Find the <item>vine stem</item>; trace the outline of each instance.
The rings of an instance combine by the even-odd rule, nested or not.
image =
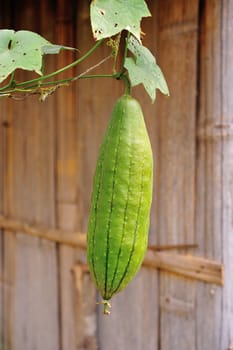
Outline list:
[[[130,33],[128,30],[127,34],[125,48],[124,50],[123,61],[120,71],[120,75],[123,74],[124,68],[125,60],[127,56],[128,48],[128,43],[130,35]]]
[[[126,95],[130,95],[131,85],[131,84],[127,75],[126,74],[122,74],[121,77],[124,81],[125,83],[125,93]]]
[[[104,39],[99,40],[96,44],[79,59],[66,66],[61,68],[56,71],[38,78],[16,84],[14,84],[14,89],[8,89],[13,86],[14,80],[14,71],[12,74],[10,82],[4,87],[0,89],[2,91],[6,93],[23,92],[29,92],[27,93],[34,92],[29,89],[38,88],[42,88],[51,85],[61,84],[60,85],[67,83],[72,82],[79,79],[96,78],[106,78],[123,79],[125,83],[125,94],[130,94],[131,84],[128,77],[124,72],[124,66],[125,60],[127,56],[128,47],[128,43],[130,35],[130,32],[127,33],[125,48],[124,52],[122,65],[120,71],[117,73],[109,74],[105,74],[87,75],[87,73],[99,66],[107,60],[113,56],[111,55],[106,57],[98,63],[77,76],[76,77],[68,78],[60,80],[46,82],[42,82],[45,80],[55,76],[75,66],[80,63],[91,55],[102,43]]]
[[[121,76],[120,77],[118,72],[114,74],[101,74],[87,75],[79,74],[81,75],[74,78],[70,78],[62,80],[60,80],[52,82],[46,82],[41,84],[40,86],[36,85],[28,86],[30,87],[20,89],[16,87],[12,90],[8,90],[4,92],[4,97],[5,96],[11,94],[15,92],[21,92],[34,93],[36,92],[31,90],[37,88],[42,88],[50,85],[54,85],[58,87],[62,85],[73,81],[74,80],[82,79],[101,78],[111,78],[119,80],[119,79],[123,79],[125,83],[126,86],[125,93],[126,94],[130,95],[131,84],[126,74],[121,74]],[[1,93],[0,97],[3,96]]]
[[[39,82],[44,80],[55,76],[75,66],[83,61],[87,58],[101,45],[104,40],[105,39],[101,39],[88,51],[82,57],[68,65],[59,69],[56,71],[38,78],[34,79],[24,82],[18,83],[17,86],[25,86],[34,83]]]
[[[69,78],[52,81],[46,82],[39,84],[38,83],[31,85],[25,87],[27,88],[21,88],[23,89],[18,88],[18,85],[15,86],[13,90],[6,90],[5,89],[4,94],[8,93],[21,92],[30,92],[30,90],[38,88],[44,88],[48,87],[52,85],[58,86],[59,85],[65,85],[76,80],[86,78],[99,78],[101,77],[106,78],[104,77],[111,78],[115,78],[119,75],[117,74],[105,74],[87,75],[87,72],[88,73],[101,65],[111,58],[112,58],[112,55],[109,55],[93,66],[89,67],[88,69],[81,73],[77,76]],[[0,95],[1,97],[1,92]]]
[[[123,79],[125,83],[125,94],[130,95],[131,84],[128,77],[124,72],[124,68],[125,62],[127,56],[128,48],[128,44],[130,36],[130,32],[128,30],[127,34],[125,47],[124,52],[122,65],[119,73],[118,76],[119,79]]]
[[[112,55],[109,55],[93,66],[92,66],[85,71],[81,73],[77,76],[70,78],[54,81],[42,83],[40,86],[52,85],[62,83],[67,83],[75,81],[79,79],[85,78],[104,77],[110,77],[114,78],[116,76],[113,74],[103,74],[91,75],[87,75],[87,73],[88,73],[101,65],[111,58],[112,58]]]
[[[111,58],[112,58],[112,54],[110,54],[110,55],[106,57],[99,62],[93,66],[92,66],[82,73],[77,76],[78,77],[71,78],[71,81],[74,81],[79,79],[83,77],[82,76],[88,75],[86,74],[88,73],[101,65]]]
[[[0,88],[0,91],[4,91],[5,89],[10,88],[13,84],[14,80],[15,72],[12,72],[10,80],[8,84]]]

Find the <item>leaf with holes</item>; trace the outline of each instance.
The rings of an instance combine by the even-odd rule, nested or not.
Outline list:
[[[36,33],[24,30],[15,32],[14,30],[2,29],[0,32],[0,82],[6,79],[8,75],[15,71],[15,69],[20,68],[25,70],[34,71],[39,74],[42,75],[41,69],[42,65],[42,56],[45,54],[55,54],[59,53],[61,49],[68,49],[73,50],[73,48],[58,45],[54,45]]]
[[[94,37],[97,40],[115,35],[125,29],[134,34],[136,38],[140,41],[140,35],[141,31],[140,24],[142,17],[146,17],[151,16],[150,12],[144,0],[134,0],[132,7],[132,0],[93,0],[90,7],[91,15],[91,24]]]
[[[143,84],[147,92],[151,98],[153,103],[156,96],[156,89],[159,89],[163,94],[169,95],[168,87],[162,72],[160,68],[156,63],[155,57],[153,55],[148,49],[139,43],[135,37],[131,36],[128,43],[128,48],[132,53],[134,57],[127,57],[125,61],[125,68],[128,70],[129,76],[132,86],[135,86],[141,83]]]

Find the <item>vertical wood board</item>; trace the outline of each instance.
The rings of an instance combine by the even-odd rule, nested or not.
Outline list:
[[[0,230],[0,350],[4,349],[3,348],[3,341],[4,343],[3,337],[4,313],[4,303],[3,288],[4,290],[3,273],[4,265],[3,261],[3,257],[4,251],[3,253],[4,241],[4,234],[2,230]],[[4,161],[4,132],[5,126],[4,128],[3,108],[1,104],[0,109],[0,213],[3,213],[3,192],[4,188],[3,183],[3,173],[4,169],[3,165]]]
[[[222,117],[223,131],[226,126],[228,130],[229,137],[223,138],[222,159],[222,171],[223,177],[222,192],[223,210],[222,225],[223,234],[222,238],[223,242],[223,260],[225,268],[226,281],[223,291],[223,297],[224,301],[222,306],[223,310],[222,333],[221,347],[224,349],[227,346],[233,348],[233,286],[232,282],[233,278],[233,49],[232,45],[233,29],[233,0],[224,1],[224,5],[222,13],[222,36],[221,40],[222,44],[222,99],[223,103],[222,108]]]
[[[197,125],[197,198],[196,229],[199,254],[211,258],[221,259],[222,241],[221,181],[221,158],[222,154],[221,137],[215,137],[216,130],[215,125],[221,123],[221,95],[220,91],[221,81],[221,48],[220,44],[221,36],[221,5],[219,1],[206,1],[202,8],[200,22],[200,88],[199,107]],[[196,313],[197,323],[197,346],[201,349],[206,350],[210,348],[215,350],[222,349],[220,343],[222,318],[221,313],[222,293],[221,289],[201,284],[197,290],[197,309]]]
[[[5,279],[10,281],[11,292],[6,293],[5,308],[6,328],[6,349],[12,349],[41,349],[58,349],[58,324],[57,319],[58,313],[57,306],[56,255],[54,244],[25,236],[21,232],[11,238],[11,242],[6,238],[4,249]],[[6,117],[10,125],[7,140],[6,178],[5,185],[5,214],[31,222],[36,222],[52,226],[54,225],[54,206],[53,125],[53,121],[50,116],[53,106],[51,101],[42,106],[35,97],[28,100],[18,101],[10,100],[6,112]],[[44,3],[44,9],[25,1],[14,6],[6,16],[12,16],[13,11],[18,14],[14,23],[15,29],[25,29],[37,31],[43,31],[38,18],[45,16],[43,12],[49,14],[49,2]],[[17,72],[17,79],[22,79],[30,75]],[[51,23],[46,22],[47,29],[51,31]]]
[[[78,168],[77,149],[78,145],[77,132],[77,120],[75,112],[75,94],[76,88],[72,86],[60,89],[55,95],[56,107],[56,219],[57,227],[67,230],[75,230],[77,222],[78,205],[77,190],[77,180]],[[62,350],[68,349],[72,350],[79,349],[77,335],[77,330],[81,326],[77,322],[79,318],[76,312],[76,295],[72,273],[72,267],[75,262],[75,249],[68,247],[60,246],[58,254],[59,272],[59,285],[60,331],[60,346]],[[68,46],[76,47],[74,40],[74,23],[76,12],[76,7],[69,6],[63,1],[57,1],[56,20],[55,41]],[[78,57],[72,52],[67,52],[56,57],[57,68],[63,67]],[[74,69],[60,76],[62,78],[74,75]]]
[[[147,0],[153,17],[143,20],[143,31],[147,33],[142,43],[151,49],[164,73],[172,96],[167,98],[158,94],[155,104],[151,105],[150,100],[141,87],[133,88],[133,94],[141,103],[152,144],[155,163],[154,194],[150,238],[151,244],[174,244],[197,243],[199,248],[188,252],[222,261],[225,266],[225,288],[195,282],[163,272],[159,273],[143,268],[132,283],[112,301],[113,306],[111,317],[102,316],[102,305],[96,305],[96,291],[88,273],[82,269],[78,278],[72,274],[72,265],[78,261],[85,262],[85,254],[73,248],[58,247],[53,243],[29,237],[22,233],[0,235],[0,350],[36,350],[116,349],[181,350],[225,350],[233,346],[232,282],[233,276],[232,192],[233,178],[232,165],[233,153],[232,130],[233,53],[232,49],[233,25],[233,0],[155,1]],[[61,88],[41,106],[35,97],[22,101],[0,101],[0,212],[18,219],[68,230],[87,231],[87,226],[93,176],[99,147],[115,101],[124,91],[124,84],[112,79],[78,80],[72,87]],[[38,31],[48,39],[61,44],[75,46],[80,50],[75,56],[84,54],[94,43],[90,29],[89,2],[72,2],[68,5],[62,0],[53,3],[47,0],[38,4],[25,0],[0,3],[0,23],[8,27]],[[72,74],[81,73],[98,62],[109,54],[108,46],[103,45],[94,55],[74,69]],[[69,63],[75,58],[73,53],[64,52],[55,58],[57,68]],[[92,72],[111,72],[111,60]],[[54,69],[54,59],[48,58],[49,68]],[[18,78],[30,75],[17,73]],[[6,119],[8,127],[1,124]]]
[[[154,181],[153,186],[153,192],[151,212],[150,219],[149,240],[149,244],[154,245],[158,244],[159,234],[158,236],[157,217],[157,204],[156,181],[157,164],[159,156],[158,147],[159,136],[158,131],[158,125],[157,125],[159,116],[158,112],[157,103],[157,98],[161,93],[156,89],[156,99],[154,103],[152,103],[150,98],[145,90],[144,86],[141,84],[132,89],[132,93],[135,98],[138,99],[142,109],[146,125],[152,148],[153,156]],[[147,47],[152,53],[155,57],[159,66],[163,69],[163,62],[159,60],[157,47],[158,35],[158,1],[149,0],[147,4],[152,15],[151,17],[145,18],[143,19],[141,24],[142,30],[146,34],[143,38],[143,45]],[[166,98],[163,94],[162,98]]]
[[[194,213],[195,165],[195,123],[196,101],[196,80],[197,64],[196,59],[197,49],[198,5],[196,0],[188,2],[179,0],[173,1],[159,2],[158,32],[158,59],[164,71],[170,91],[170,98],[159,95],[157,101],[157,120],[158,133],[157,168],[155,173],[157,213],[157,223],[159,230],[159,244],[166,244],[193,243],[194,237]]]
[[[77,106],[79,102],[78,85],[81,83],[78,81],[71,86],[57,92],[56,97],[56,130],[57,134],[56,145],[56,200],[57,226],[65,230],[76,230],[80,231],[80,223],[83,219],[82,204],[82,199],[79,195],[78,187],[80,182],[80,174],[81,172],[79,154],[80,145],[79,132],[80,125],[83,120],[83,116],[79,121],[79,115],[77,112]],[[93,284],[90,284],[89,274],[81,274],[78,283],[76,280],[76,276],[72,274],[72,268],[76,262],[84,262],[85,258],[83,252],[73,248],[62,246],[59,249],[59,270],[60,306],[61,344],[61,349],[86,349],[93,350],[97,349],[96,334],[95,298],[92,297],[95,292]],[[56,41],[61,41],[66,45],[79,48],[79,41],[78,39],[81,34],[81,28],[76,29],[77,24],[76,19],[82,15],[78,8],[78,4],[74,1],[70,7],[63,1],[58,1],[58,5],[56,15],[57,26],[56,27]],[[58,56],[57,63],[59,67],[64,66],[79,57],[81,50],[76,52]],[[74,76],[78,74],[80,70],[78,66],[63,76]],[[88,49],[87,43],[83,50]],[[75,288],[77,282],[79,287]]]
[[[218,349],[223,350],[232,348],[233,342],[233,319],[232,308],[233,290],[231,281],[233,277],[232,250],[233,250],[232,231],[232,154],[233,147],[232,138],[232,88],[233,58],[231,46],[233,6],[232,1],[206,1],[202,10],[201,27],[200,68],[200,96],[198,120],[197,195],[197,231],[200,244],[199,253],[208,257],[220,260],[224,263],[225,271],[225,283],[222,289],[201,284],[197,291],[197,345],[202,349]]]
[[[198,1],[194,0],[188,2],[183,0],[159,2],[158,29],[158,59],[164,68],[164,72],[171,94],[168,100],[163,96],[159,97],[157,101],[158,119],[157,123],[158,131],[158,156],[156,178],[157,231],[159,232],[158,244],[176,244],[195,243],[194,217],[195,211],[195,149],[197,65],[196,57],[198,40],[197,36],[198,26]],[[177,349],[182,350],[195,349],[195,297],[196,283],[183,278],[179,278],[165,272],[160,272],[160,307],[160,341],[159,350]]]

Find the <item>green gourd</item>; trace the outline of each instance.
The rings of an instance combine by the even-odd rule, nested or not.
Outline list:
[[[115,104],[109,124],[100,149],[95,173],[88,229],[87,259],[91,275],[103,299],[104,313],[108,313],[109,300],[117,293],[124,289],[140,268],[147,248],[149,223],[152,193],[153,160],[151,147],[140,105],[137,101],[129,95],[122,95]]]

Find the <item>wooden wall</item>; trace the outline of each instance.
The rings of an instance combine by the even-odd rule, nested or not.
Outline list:
[[[171,93],[170,99],[159,94],[153,106],[141,87],[134,88],[133,93],[142,105],[153,148],[155,165],[154,197],[151,215],[150,244],[198,244],[197,248],[176,252],[198,255],[222,262],[225,269],[224,287],[200,282],[153,269],[143,268],[128,288],[113,299],[111,317],[103,316],[101,307],[95,304],[98,296],[86,270],[81,267],[72,272],[75,264],[85,262],[85,253],[81,250],[26,235],[22,232],[0,231],[0,350],[110,350],[172,350],[233,350],[233,210],[233,146],[232,142],[233,84],[233,52],[231,43],[233,35],[233,0],[191,0],[147,0],[153,18],[143,20],[144,44],[152,50],[165,74]],[[121,82],[95,79],[79,81],[70,87],[62,88],[41,104],[35,96],[21,100],[0,100],[0,214],[29,223],[71,231],[86,232],[92,181],[98,149],[115,100],[122,94],[124,88]],[[70,1],[68,6],[64,0],[22,1],[2,0],[0,4],[0,28],[28,29],[38,32],[53,42],[77,47],[82,54],[94,44],[90,29],[88,1]],[[58,68],[72,61],[78,54],[63,52],[59,56],[47,58],[48,70]],[[102,47],[88,61],[81,64],[71,74],[79,74],[108,55],[108,47]],[[111,70],[111,63],[107,61],[101,69]],[[20,80],[29,75],[21,72],[17,75]]]

